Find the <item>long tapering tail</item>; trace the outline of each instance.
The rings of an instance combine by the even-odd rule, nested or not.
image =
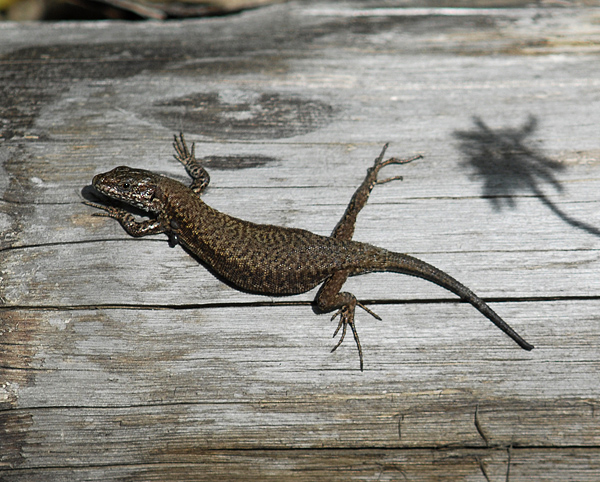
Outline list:
[[[386,271],[396,272],[421,278],[434,283],[452,292],[457,295],[462,299],[472,305],[500,329],[516,342],[520,347],[526,350],[531,350],[535,347],[527,342],[516,332],[480,298],[468,288],[444,272],[433,266],[409,255],[387,251],[386,254]]]

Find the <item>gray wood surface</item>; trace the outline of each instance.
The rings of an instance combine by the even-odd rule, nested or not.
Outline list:
[[[600,476],[600,320],[599,316],[600,156],[600,10],[588,6],[463,9],[379,8],[368,2],[293,2],[221,18],[161,23],[3,24],[0,33],[0,480],[29,481],[113,480],[158,481],[234,480],[597,481]],[[95,211],[82,203],[93,175],[123,164],[154,170],[185,181],[185,172],[172,158],[171,135],[181,130],[195,143],[213,178],[205,200],[214,207],[246,219],[330,233],[384,142],[390,142],[390,156],[424,155],[425,159],[386,171],[405,180],[377,187],[358,221],[355,239],[418,256],[450,273],[476,291],[537,349],[524,353],[475,310],[429,282],[397,275],[375,274],[354,278],[345,285],[384,319],[379,322],[360,312],[357,320],[365,355],[365,372],[359,372],[357,351],[349,339],[332,355],[334,323],[312,312],[314,292],[281,299],[240,293],[217,280],[179,247],[170,249],[165,236],[132,239],[112,220],[90,216]]]

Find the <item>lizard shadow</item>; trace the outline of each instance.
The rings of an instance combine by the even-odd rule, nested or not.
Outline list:
[[[600,228],[574,218],[564,211],[548,197],[542,188],[544,184],[553,187],[558,193],[562,192],[563,188],[555,174],[567,168],[560,162],[546,157],[528,138],[536,131],[538,124],[537,117],[530,115],[522,126],[515,128],[510,127],[497,129],[491,129],[480,117],[473,117],[475,127],[471,130],[465,131],[456,130],[452,135],[460,141],[459,148],[465,157],[462,165],[473,170],[484,179],[482,196],[489,200],[495,210],[499,211],[505,207],[515,209],[518,196],[530,192],[536,197],[564,222],[571,226],[600,237]]]

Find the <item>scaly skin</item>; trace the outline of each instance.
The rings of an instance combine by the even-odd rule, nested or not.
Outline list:
[[[534,347],[525,341],[482,300],[466,287],[442,271],[416,258],[351,240],[357,216],[365,204],[374,186],[400,177],[377,180],[379,169],[390,164],[402,164],[416,159],[383,159],[387,144],[353,197],[344,215],[330,237],[318,235],[305,230],[253,223],[224,214],[205,204],[199,196],[208,185],[210,177],[194,155],[194,144],[189,151],[181,134],[175,141],[176,159],[184,165],[192,180],[190,188],[172,179],[144,170],[120,166],[106,173],[96,175],[92,182],[95,189],[113,199],[119,200],[147,211],[153,217],[143,222],[137,222],[129,212],[119,208],[92,203],[87,204],[106,211],[95,215],[116,218],[130,235],[137,236],[166,233],[192,253],[213,272],[232,285],[244,291],[268,295],[291,295],[305,292],[323,283],[316,298],[317,307],[323,312],[337,311],[332,319],[340,314],[340,321],[334,335],[342,328],[342,335],[334,350],[340,345],[345,336],[347,325],[351,328],[358,348],[361,371],[363,368],[363,354],[354,321],[355,309],[357,305],[379,319],[377,315],[358,302],[353,294],[339,291],[348,277],[373,272],[396,272],[426,279],[454,293],[471,304],[503,331],[525,350],[530,350]]]

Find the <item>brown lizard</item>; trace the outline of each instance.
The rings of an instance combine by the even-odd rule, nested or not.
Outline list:
[[[248,222],[217,211],[203,202],[199,196],[209,184],[209,174],[195,157],[195,145],[189,150],[182,135],[174,137],[175,158],[185,167],[192,180],[190,187],[170,178],[149,171],[121,166],[94,177],[92,183],[95,189],[108,197],[142,209],[150,215],[150,219],[139,222],[125,209],[88,202],[86,204],[106,211],[95,215],[117,219],[128,234],[136,236],[164,233],[188,250],[215,274],[238,289],[249,292],[267,295],[291,295],[305,292],[323,283],[316,297],[316,304],[320,312],[336,311],[332,318],[341,317],[333,337],[342,329],[341,337],[332,351],[338,348],[344,339],[347,327],[351,328],[359,353],[360,367],[363,371],[363,354],[354,319],[357,305],[379,320],[380,318],[357,300],[353,294],[340,290],[348,277],[373,272],[394,272],[415,276],[432,282],[454,293],[471,304],[524,349],[529,350],[534,348],[506,323],[480,298],[469,289],[444,272],[416,258],[352,240],[357,216],[366,203],[374,186],[400,178],[399,176],[378,180],[378,172],[387,165],[409,163],[422,156],[402,160],[394,158],[384,160],[387,143],[352,198],[343,216],[330,237],[322,236],[305,230]]]

